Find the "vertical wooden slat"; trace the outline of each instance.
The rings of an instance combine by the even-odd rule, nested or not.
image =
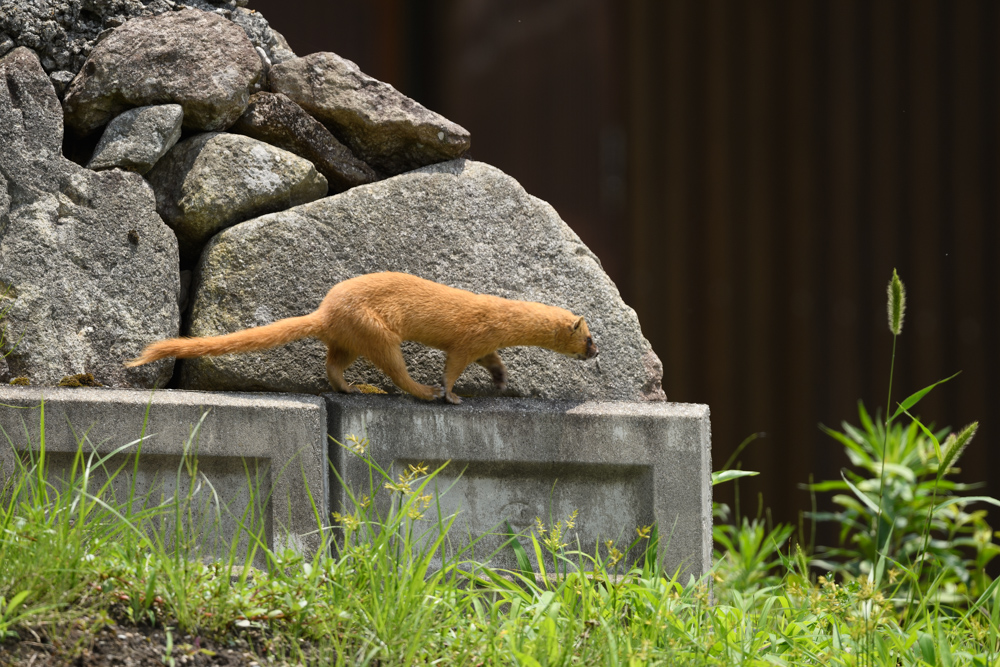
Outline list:
[[[648,249],[655,231],[658,210],[656,192],[663,177],[653,166],[657,143],[653,138],[655,88],[648,85],[653,75],[654,61],[652,57],[648,28],[653,22],[653,8],[647,3],[638,2],[627,4],[629,37],[628,43],[628,119],[629,127],[628,158],[629,164],[627,181],[630,252],[629,291],[633,296],[632,306],[640,313],[647,313],[646,325],[655,327],[650,282],[646,277],[652,274],[653,267]]]
[[[702,47],[706,54],[705,124],[704,145],[705,163],[703,200],[706,214],[702,242],[697,251],[704,263],[704,292],[699,309],[703,314],[705,331],[701,339],[706,351],[702,356],[702,372],[699,376],[701,396],[714,398],[717,409],[723,414],[735,416],[738,407],[735,395],[736,385],[732,380],[734,371],[739,372],[731,352],[735,346],[733,312],[735,300],[733,295],[735,272],[732,245],[735,234],[732,205],[733,196],[731,155],[733,138],[730,130],[731,92],[729,13],[732,9],[727,0],[708,0],[705,4],[706,38]],[[735,446],[735,425],[732,421],[717,430],[723,448]]]
[[[788,439],[784,444],[787,454],[777,461],[773,472],[776,478],[790,482],[814,467],[817,438],[816,423],[816,383],[823,380],[818,377],[814,354],[817,334],[816,319],[818,307],[815,274],[817,252],[816,179],[816,105],[814,47],[818,36],[815,29],[815,3],[790,1],[785,7],[787,22],[782,40],[785,48],[786,83],[783,178],[787,184],[782,225],[784,229],[782,298],[787,305],[784,314],[780,350],[781,384],[771,389],[781,396],[787,421]],[[783,488],[775,501],[790,506],[791,491]]]
[[[659,298],[656,303],[662,309],[663,343],[656,348],[664,359],[664,389],[673,400],[691,400],[693,385],[692,369],[699,361],[691,355],[696,339],[690,326],[692,306],[692,291],[698,278],[694,271],[697,264],[691,260],[691,223],[693,218],[689,154],[698,148],[692,146],[690,109],[693,97],[692,64],[695,59],[692,54],[690,3],[680,0],[666,2],[664,21],[666,32],[665,42],[654,41],[657,56],[666,60],[663,83],[666,94],[662,120],[665,133],[664,142],[656,148],[665,168],[658,192],[662,199],[664,219],[653,223],[667,227],[668,235],[663,246],[645,246],[642,251],[650,254],[657,265],[662,256],[662,268],[655,273],[663,276],[663,281],[650,281]],[[636,141],[645,141],[647,137],[636,137]]]
[[[775,2],[746,3],[746,50],[743,56],[746,63],[746,120],[741,132],[747,144],[745,168],[747,187],[746,210],[746,244],[742,250],[746,255],[745,298],[746,306],[735,334],[745,342],[742,353],[746,372],[738,374],[740,400],[746,402],[746,414],[743,420],[745,433],[738,433],[736,437],[747,437],[751,432],[764,431],[768,437],[754,444],[746,456],[748,469],[759,470],[783,455],[784,447],[779,437],[781,424],[773,390],[777,376],[773,359],[775,352],[774,337],[780,326],[775,306],[776,216],[775,202],[781,182],[776,176],[775,71],[778,65],[775,43],[778,15]]]
[[[829,28],[829,130],[826,134],[830,159],[827,203],[829,212],[828,225],[828,244],[822,251],[826,281],[826,297],[819,316],[827,321],[826,349],[820,352],[826,359],[824,374],[828,395],[822,416],[823,422],[835,424],[846,416],[853,417],[856,396],[861,389],[858,326],[860,319],[859,288],[861,239],[858,232],[859,158],[858,57],[859,53],[857,3],[844,1],[830,3]]]
[[[944,178],[941,168],[939,101],[940,57],[938,4],[932,0],[915,0],[909,4],[910,18],[908,48],[910,96],[906,103],[909,162],[907,166],[909,209],[903,240],[908,251],[907,271],[902,277],[909,290],[907,323],[900,344],[905,344],[906,365],[901,376],[904,380],[897,399],[945,376],[940,330],[943,325],[941,302],[941,269],[944,258],[939,237],[943,223],[940,185]],[[940,422],[943,402],[935,391],[920,404],[919,413],[929,420]]]
[[[872,245],[872,262],[866,273],[866,294],[864,320],[868,325],[859,334],[868,338],[873,351],[869,358],[866,388],[858,396],[870,411],[885,411],[890,360],[891,338],[888,327],[885,289],[894,268],[902,269],[901,174],[902,131],[905,126],[905,108],[902,103],[900,86],[902,67],[900,56],[900,43],[897,32],[900,21],[900,5],[892,0],[874,0],[869,8],[872,25],[870,38],[871,66],[871,176],[871,229],[865,240]]]
[[[385,81],[393,83],[398,86],[407,81],[407,64],[402,55],[402,47],[405,43],[403,7],[402,0],[382,0],[373,6],[375,19],[379,26],[382,43],[376,52],[375,70],[384,73]]]
[[[981,114],[981,155],[983,170],[980,179],[983,191],[984,220],[982,254],[982,265],[990,271],[977,281],[984,293],[983,297],[984,375],[988,379],[982,389],[986,395],[986,402],[992,412],[975,417],[983,420],[979,436],[990,450],[991,466],[986,470],[996,470],[1000,465],[1000,450],[992,445],[1000,432],[1000,425],[993,415],[1000,404],[1000,385],[995,381],[1000,375],[1000,355],[994,342],[996,338],[995,332],[1000,331],[1000,273],[994,269],[1000,251],[1000,190],[997,185],[1000,180],[1000,47],[1000,9],[996,2],[987,0],[981,5],[984,18],[980,38],[984,51],[982,60],[985,72],[980,81],[979,89],[984,101]],[[1000,496],[1000,486],[995,482],[987,487],[994,496]]]
[[[952,84],[943,94],[951,99],[953,150],[950,177],[954,206],[948,215],[956,222],[951,226],[954,231],[953,256],[947,261],[954,271],[955,294],[951,298],[951,315],[945,325],[952,330],[953,365],[964,372],[948,393],[957,399],[949,403],[955,407],[950,411],[957,419],[953,426],[958,427],[977,419],[989,419],[985,388],[989,378],[982,360],[986,354],[983,317],[988,301],[980,289],[968,289],[980,283],[985,274],[981,249],[984,242],[983,192],[979,175],[983,170],[982,157],[981,98],[980,91],[982,47],[979,38],[980,6],[977,2],[956,3],[951,43],[954,50]],[[981,478],[986,468],[988,446],[981,440],[968,449],[961,464],[964,469],[974,462]]]

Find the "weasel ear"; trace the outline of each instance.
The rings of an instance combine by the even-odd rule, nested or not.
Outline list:
[[[578,331],[581,326],[585,321],[584,317],[579,317],[574,324],[572,328],[573,332]]]

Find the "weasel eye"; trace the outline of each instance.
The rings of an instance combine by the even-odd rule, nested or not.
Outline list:
[[[588,336],[586,341],[588,345],[591,345],[592,343],[592,337]]]

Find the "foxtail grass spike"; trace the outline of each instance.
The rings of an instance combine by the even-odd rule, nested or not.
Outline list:
[[[975,435],[978,428],[978,422],[973,422],[965,427],[960,433],[950,435],[946,440],[945,447],[939,469],[942,475],[947,473],[947,470],[958,460],[965,448]]]
[[[895,337],[901,334],[903,324],[906,304],[905,290],[904,286],[894,268],[892,277],[889,283],[887,291],[888,295],[888,303],[887,305],[889,329]]]

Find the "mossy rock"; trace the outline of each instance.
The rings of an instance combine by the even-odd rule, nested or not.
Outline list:
[[[80,374],[64,376],[59,382],[57,386],[62,387],[69,387],[73,388],[80,387],[103,387],[104,385],[97,381],[94,377],[92,373],[82,373]]]

